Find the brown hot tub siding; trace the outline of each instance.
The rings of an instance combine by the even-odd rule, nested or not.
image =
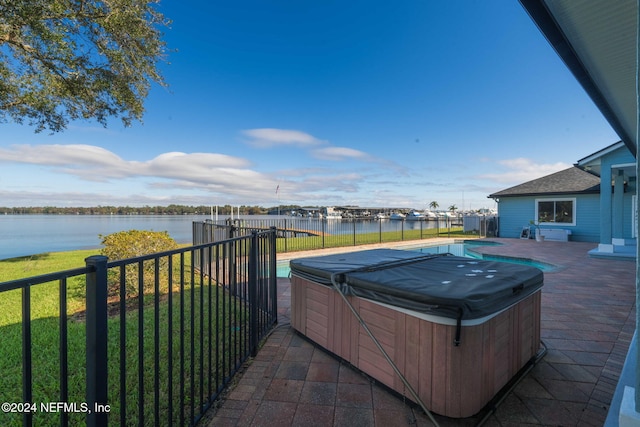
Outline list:
[[[453,346],[455,327],[431,322],[358,297],[348,297],[385,350],[407,379],[429,410],[445,416],[457,418],[472,416],[481,410],[493,397],[538,351],[540,342],[540,291],[539,290],[481,325],[463,326],[460,347]],[[292,326],[311,340],[350,363],[368,375],[407,397],[412,398],[389,364],[357,321],[338,293],[332,288],[299,277],[294,274],[291,278]]]

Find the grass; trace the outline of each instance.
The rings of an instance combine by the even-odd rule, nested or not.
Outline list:
[[[401,230],[395,231],[364,233],[355,233],[335,235],[315,236],[311,236],[292,238],[277,238],[277,253],[294,251],[341,247],[390,242],[407,241],[433,238],[438,237],[460,237],[477,236],[477,233],[464,233],[462,227],[452,227],[448,229]]]
[[[14,258],[0,261],[0,283],[27,277],[37,276],[64,270],[68,270],[84,266],[84,259],[89,256],[97,254],[98,250],[81,250],[77,251],[39,254],[31,256]],[[50,285],[38,285],[31,288],[32,319],[45,318],[58,315],[59,300],[57,288]],[[0,327],[20,322],[22,297],[19,290],[0,293]],[[69,293],[74,295],[84,291],[84,280],[72,279],[69,284]],[[84,299],[72,298],[69,302],[69,309],[71,313],[84,309]],[[0,347],[4,338],[0,334]]]
[[[158,398],[162,424],[169,424],[169,417],[176,424],[180,424],[181,408],[187,421],[191,418],[191,403],[195,408],[196,415],[218,383],[235,368],[228,346],[239,346],[240,334],[238,326],[246,322],[246,314],[225,291],[214,285],[198,283],[198,274],[194,283],[187,282],[182,293],[174,289],[169,305],[169,293],[161,296],[156,310],[153,297],[145,297],[142,311],[134,308],[127,312],[124,327],[118,315],[108,319],[108,370],[109,390],[108,403],[111,407],[110,424],[119,426],[121,392],[127,397],[126,423],[138,423],[138,405],[142,396],[145,423],[154,425],[153,410],[155,383],[154,373],[157,368],[160,394]],[[41,413],[39,404],[60,401],[59,332],[59,287],[57,282],[32,286],[31,296],[33,389],[33,402],[37,403],[38,410],[33,419],[34,425],[59,425],[59,414]],[[22,357],[21,290],[0,293],[0,376],[0,402],[22,402]],[[77,316],[85,309],[84,276],[68,279],[68,310],[66,314],[68,331],[69,398],[65,401],[80,403],[85,401],[85,324],[82,316]],[[97,251],[71,251],[0,261],[0,279],[6,281],[84,266],[84,259]],[[126,330],[126,386],[124,391],[120,389],[120,331],[122,327]],[[22,425],[22,415],[0,413],[0,425]],[[69,414],[70,425],[85,425],[85,413]],[[156,367],[154,335],[159,334],[158,357],[159,361]],[[216,333],[225,337],[225,346],[215,341]],[[210,312],[207,304],[200,305],[211,296],[214,302]],[[140,328],[143,334],[142,349],[138,348]],[[173,402],[173,415],[168,413],[169,401]],[[179,398],[181,391],[188,397],[182,403]],[[160,328],[156,331],[154,319],[158,316]],[[180,317],[181,306],[184,310],[184,323]],[[212,323],[211,338],[208,322],[211,318]],[[174,352],[169,352],[169,339]],[[144,365],[139,372],[139,359]],[[210,343],[214,353],[208,353]],[[179,348],[187,350],[181,356]],[[188,270],[184,277],[191,278]],[[174,365],[169,373],[169,363]],[[216,365],[216,356],[221,357]]]

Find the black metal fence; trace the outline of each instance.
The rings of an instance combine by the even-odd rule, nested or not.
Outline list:
[[[241,237],[130,259],[110,262],[103,256],[90,256],[82,268],[0,283],[0,296],[20,292],[21,312],[14,324],[4,328],[6,333],[17,332],[14,353],[3,351],[7,364],[21,367],[21,372],[8,379],[6,371],[0,381],[0,400],[5,402],[0,420],[2,425],[192,425],[197,423],[246,360],[257,352],[259,341],[270,331],[277,320],[275,232],[270,229]],[[57,305],[57,316],[39,318],[31,293],[45,291],[53,295],[48,302]],[[84,311],[73,308],[79,299]]]
[[[466,236],[473,237],[496,237],[498,218],[493,215],[475,215],[431,220],[393,220],[300,218],[294,217],[267,219],[228,219],[216,221],[193,222],[193,244],[199,244],[212,241],[218,241],[260,230],[275,229],[277,237],[277,251],[283,252],[329,248],[334,247],[423,239],[438,237]]]

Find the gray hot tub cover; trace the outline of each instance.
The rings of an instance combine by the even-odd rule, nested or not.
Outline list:
[[[328,286],[332,284],[332,277],[345,295],[353,295],[416,311],[458,319],[478,319],[498,312],[518,302],[543,286],[543,272],[538,268],[510,263],[460,257],[449,254],[430,255],[404,250],[376,249],[363,251],[290,260],[291,274]]]

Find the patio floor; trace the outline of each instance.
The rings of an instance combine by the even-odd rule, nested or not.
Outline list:
[[[542,291],[541,336],[548,350],[546,355],[506,397],[499,407],[486,419],[485,426],[603,426],[635,327],[635,265],[634,261],[590,258],[587,252],[597,244],[576,242],[539,242],[516,239],[490,239],[504,245],[482,247],[478,252],[534,259],[559,266],[557,271],[545,273],[545,284]],[[312,344],[292,329],[289,324],[290,302],[290,285],[288,279],[279,279],[279,325],[218,406],[201,425],[214,426],[427,426],[434,425],[420,409]],[[477,424],[481,417],[455,419],[433,415],[440,426],[469,426]],[[364,249],[364,247],[342,249],[351,251]],[[430,239],[424,245],[436,243]]]

